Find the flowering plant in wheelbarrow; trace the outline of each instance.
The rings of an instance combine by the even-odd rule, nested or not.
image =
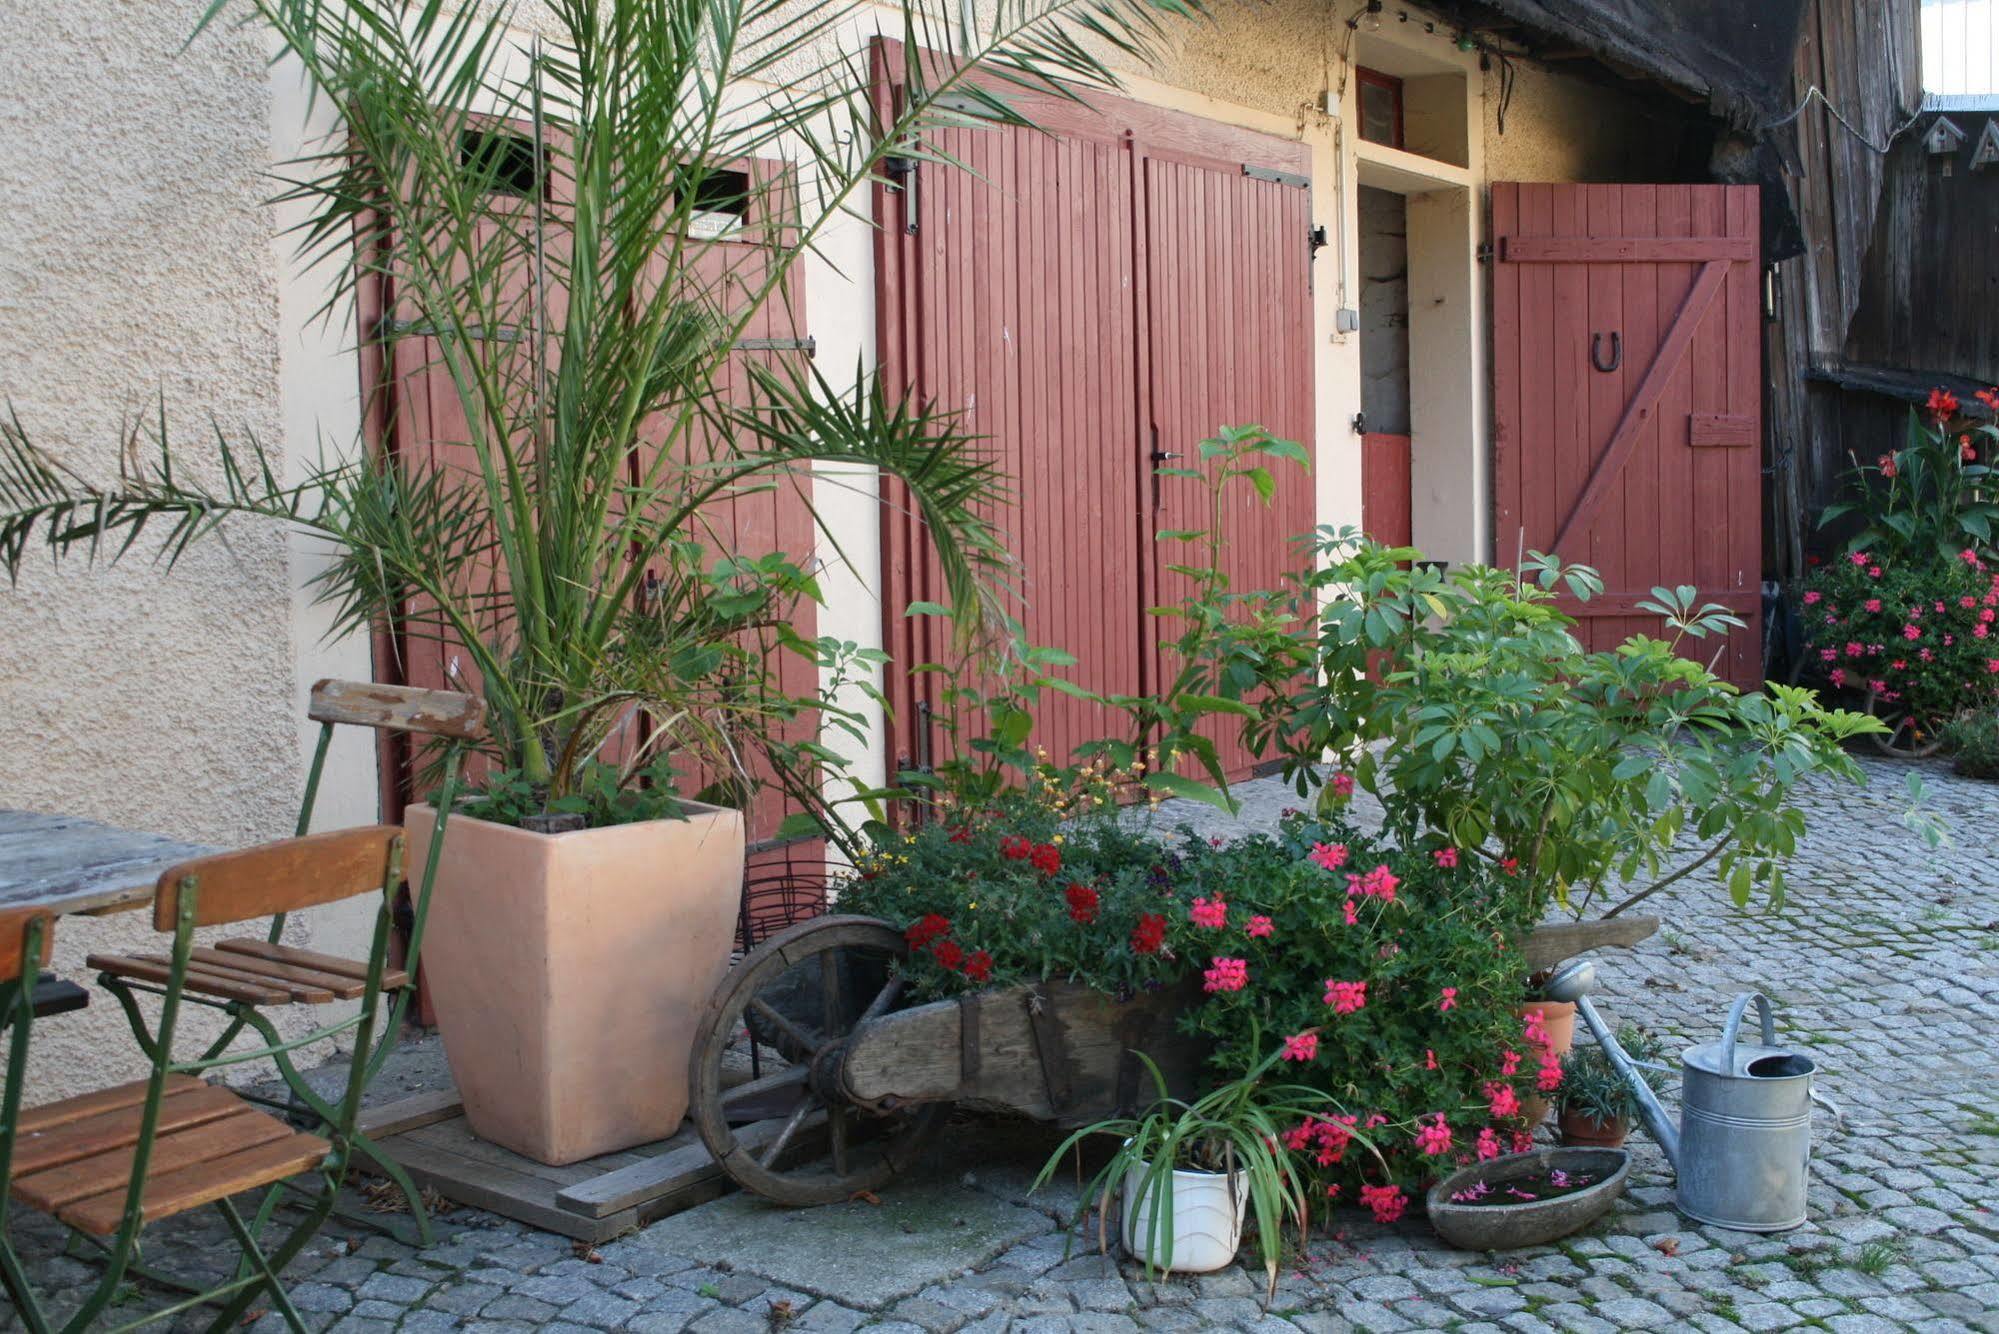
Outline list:
[[[1021,982],[1075,981],[1120,999],[1186,976],[1186,965],[1167,948],[1169,917],[1176,909],[1170,883],[1173,855],[1156,837],[1117,818],[1118,798],[1132,785],[1132,776],[1099,761],[1066,782],[1050,773],[1034,775],[1026,788],[999,793],[980,803],[947,805],[941,817],[907,834],[880,839],[839,892],[840,910],[878,917],[903,930],[910,949],[904,966],[915,996],[930,998]]]

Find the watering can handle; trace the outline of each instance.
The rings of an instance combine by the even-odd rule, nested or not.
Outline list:
[[[1735,1069],[1734,1059],[1740,1023],[1749,1004],[1753,999],[1759,1008],[1763,1045],[1770,1048],[1776,1045],[1773,1014],[1770,1002],[1761,992],[1740,993],[1733,1003],[1724,1024],[1720,1062],[1724,1074],[1733,1076]]]

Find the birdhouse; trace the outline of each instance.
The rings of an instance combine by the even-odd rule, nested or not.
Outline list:
[[[1985,169],[1999,164],[1999,118],[1987,118],[1976,142],[1971,158],[1970,164],[1973,169]]]
[[[1933,156],[1954,154],[1966,140],[1965,132],[1946,116],[1939,115],[1926,132],[1923,140],[1926,151]]]

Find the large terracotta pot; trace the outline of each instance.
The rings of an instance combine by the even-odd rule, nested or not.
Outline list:
[[[466,1118],[477,1136],[546,1164],[561,1165],[664,1138],[679,1128],[688,1106],[687,1066],[698,1017],[730,964],[746,848],[740,812],[689,802],[689,817],[546,835],[457,815],[449,822],[420,961]],[[423,866],[434,822],[433,808],[417,804],[406,811],[410,866]]]
[[[1523,1020],[1531,1013],[1539,1012],[1554,1053],[1558,1057],[1565,1056],[1573,1046],[1576,1016],[1575,1004],[1542,1000],[1522,1004],[1520,1011]],[[1530,1130],[1539,1126],[1546,1120],[1551,1106],[1550,1099],[1535,1093],[1521,1097],[1522,1111]]]

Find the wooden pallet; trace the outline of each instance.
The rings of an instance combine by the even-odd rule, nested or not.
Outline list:
[[[420,1095],[371,1110],[363,1125],[418,1184],[455,1202],[483,1209],[547,1230],[595,1244],[736,1189],[689,1124],[667,1139],[562,1167],[547,1166],[480,1139],[471,1133],[455,1091]],[[786,1158],[823,1152],[823,1127],[806,1124]],[[739,1129],[738,1143],[767,1144],[783,1123],[776,1118]]]

